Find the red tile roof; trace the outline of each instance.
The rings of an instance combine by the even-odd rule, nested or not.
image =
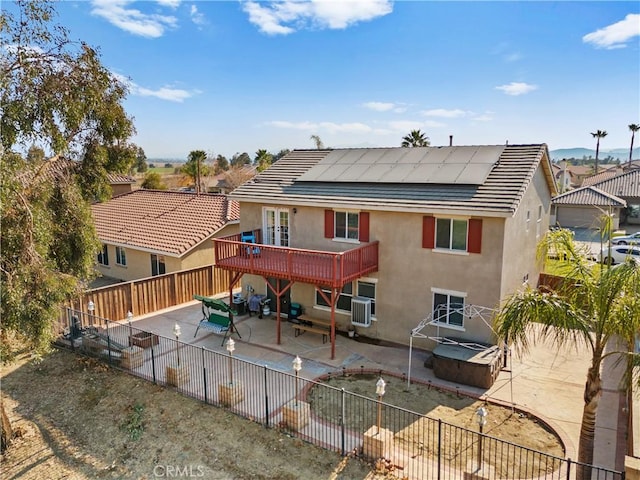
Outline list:
[[[223,195],[149,190],[142,189],[118,196],[106,202],[92,205],[92,210],[98,236],[102,242],[166,254],[170,256],[180,257],[201,243],[209,239],[219,230],[229,223],[239,221],[239,204]]]

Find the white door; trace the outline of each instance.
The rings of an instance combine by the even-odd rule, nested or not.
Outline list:
[[[263,231],[266,237],[262,240],[265,244],[278,246],[289,247],[289,213],[288,209],[274,208],[264,208]]]

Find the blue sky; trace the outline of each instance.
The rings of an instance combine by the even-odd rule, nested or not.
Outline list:
[[[190,150],[199,149],[228,156],[245,151],[252,156],[262,147],[274,153],[284,148],[315,148],[311,135],[318,135],[328,147],[397,146],[411,129],[422,129],[434,145],[447,145],[451,134],[455,144],[547,143],[550,149],[578,147],[596,148],[590,132],[606,129],[608,136],[601,140],[601,149],[628,148],[631,135],[627,125],[640,122],[640,2],[522,1],[518,2],[396,1],[287,1],[281,2],[164,0],[160,1],[95,0],[59,2],[58,21],[69,29],[72,37],[100,48],[104,65],[131,83],[125,109],[135,118],[136,141],[151,158],[186,158]]]

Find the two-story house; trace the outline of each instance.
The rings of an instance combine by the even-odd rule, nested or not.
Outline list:
[[[227,236],[239,232],[239,205],[224,195],[150,190],[140,189],[113,198],[108,201],[92,205],[92,213],[98,237],[102,243],[102,249],[97,258],[97,270],[105,277],[128,281],[189,269],[211,264],[214,256],[212,238],[216,236]]]
[[[258,248],[247,248],[239,236],[214,239],[217,266],[230,271],[230,289],[242,279],[242,284],[281,300],[272,302],[272,310],[286,314],[289,302],[301,303],[308,314],[331,321],[332,357],[335,350],[335,329],[344,331],[354,323],[360,335],[407,345],[411,331],[425,317],[437,311],[437,322],[429,326],[433,334],[486,342],[496,342],[490,328],[484,321],[459,314],[452,306],[464,304],[495,308],[509,294],[528,282],[535,288],[539,273],[535,245],[548,228],[550,200],[557,193],[546,144],[529,145],[424,147],[410,148],[370,148],[293,151],[229,195],[241,204],[240,231],[253,231]],[[280,339],[281,320],[277,315],[278,343]]]

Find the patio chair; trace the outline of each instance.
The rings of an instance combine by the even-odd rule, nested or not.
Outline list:
[[[255,244],[256,240],[255,235],[253,231],[241,232],[241,241],[244,243],[248,243]],[[260,247],[246,247],[245,252],[247,256],[254,255],[260,255]]]

